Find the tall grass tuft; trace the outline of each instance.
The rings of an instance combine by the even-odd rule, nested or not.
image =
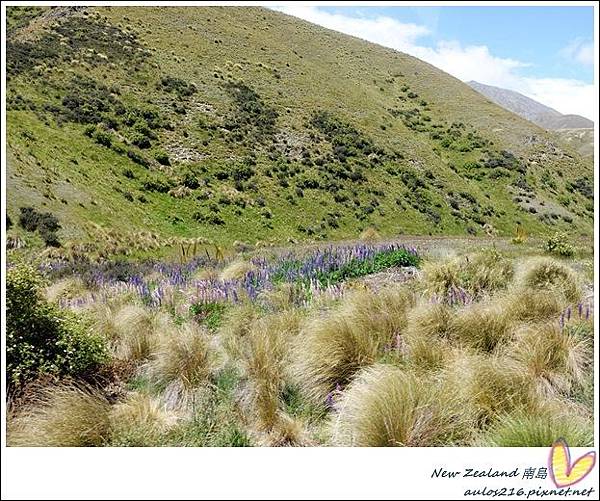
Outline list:
[[[244,278],[247,274],[255,270],[256,268],[252,263],[245,261],[234,261],[225,267],[222,271],[219,276],[220,280],[226,281],[233,280],[240,280]]]
[[[463,283],[461,276],[461,269],[458,259],[454,258],[440,261],[430,261],[425,263],[422,270],[423,274],[422,283],[423,288],[426,294],[430,296],[440,296],[445,297],[452,291],[461,287]]]
[[[243,355],[243,346],[245,338],[247,337],[253,324],[257,321],[260,316],[260,312],[254,304],[247,302],[230,309],[226,312],[221,326],[218,333],[222,347],[229,358],[233,361],[240,360]]]
[[[374,363],[381,355],[385,347],[398,342],[407,325],[407,312],[414,304],[414,296],[402,288],[393,288],[377,293],[365,290],[356,292],[345,298],[338,308],[327,314],[317,316],[308,322],[298,338],[295,353],[295,373],[299,384],[305,396],[315,404],[323,404],[330,392],[336,389],[337,385],[343,386],[349,383],[358,370]]]
[[[530,380],[535,381],[537,389],[543,395],[550,395],[564,393],[568,393],[574,385],[582,385],[585,379],[586,369],[590,369],[593,358],[591,347],[586,339],[576,335],[567,329],[561,328],[558,322],[547,322],[540,324],[528,325],[520,330],[514,343],[507,347],[507,354],[522,366]]]
[[[299,330],[300,318],[299,314],[284,313],[269,315],[254,323],[244,342],[242,357],[243,368],[247,381],[246,403],[252,421],[261,432],[276,433],[281,433],[282,426],[291,430],[288,426],[289,420],[283,415],[281,397],[285,386],[289,379],[290,352],[293,341]]]
[[[502,298],[502,303],[514,320],[523,322],[530,321],[543,321],[558,317],[568,304],[561,292],[554,290],[539,290],[530,288],[514,287]]]
[[[43,388],[37,392],[31,402],[8,422],[7,435],[7,443],[12,446],[47,447],[71,447],[102,446],[109,437],[110,429],[109,413],[110,405],[100,392],[84,384],[64,383],[59,385]]]
[[[45,293],[46,299],[51,302],[58,302],[64,299],[72,299],[84,295],[88,290],[85,284],[81,278],[72,276],[70,277],[64,278],[53,283],[46,288]]]
[[[578,277],[572,269],[558,261],[551,258],[533,258],[524,263],[516,280],[519,287],[530,288],[541,291],[555,291],[563,295],[568,302],[572,303],[576,303],[581,300],[582,293]]]
[[[510,310],[495,302],[486,301],[481,303],[475,303],[466,307],[453,316],[449,323],[448,330],[452,338],[457,340],[465,346],[486,352],[492,352],[498,346],[508,341],[512,333],[513,322]]]
[[[380,239],[381,237],[379,233],[376,229],[372,227],[367,228],[361,232],[360,237],[359,237],[361,241],[369,242],[373,242]]]
[[[511,414],[504,415],[478,438],[476,445],[480,446],[519,447],[550,447],[559,438],[564,438],[571,447],[588,447],[593,445],[594,435],[592,421],[573,415],[558,415],[547,412],[528,413],[518,411]]]
[[[360,373],[344,393],[333,427],[333,441],[335,445],[380,447],[387,446],[439,446],[451,444],[468,436],[472,427],[470,414],[456,393],[432,379],[420,377],[392,366],[379,364],[366,369]]]
[[[449,327],[453,312],[448,305],[441,303],[424,303],[411,310],[408,314],[406,331],[404,337],[406,341],[408,358],[411,363],[420,368],[433,369],[443,366],[450,349],[448,334]]]
[[[123,307],[116,312],[114,319],[114,324],[117,334],[117,338],[114,343],[115,357],[122,360],[142,361],[147,359],[157,350],[160,334],[172,328],[172,322],[166,313],[154,312],[142,306],[131,304]]]
[[[160,400],[145,393],[133,392],[123,401],[113,406],[110,413],[111,433],[110,446],[155,446],[160,445],[161,437],[177,423],[179,416],[167,410]]]
[[[148,362],[147,369],[150,380],[160,389],[165,391],[165,397],[170,408],[180,405],[193,396],[193,390],[209,384],[212,371],[212,363],[210,351],[210,340],[208,334],[198,326],[191,322],[186,323],[172,330],[169,336],[163,336],[152,359]]]
[[[430,296],[446,297],[454,291],[461,290],[467,291],[471,295],[478,298],[505,288],[513,278],[514,272],[512,261],[504,256],[494,249],[485,249],[480,252],[444,260],[427,262],[423,269],[423,290]]]
[[[535,391],[533,383],[521,366],[511,359],[497,355],[492,356],[467,352],[461,352],[452,360],[445,371],[445,379],[450,386],[458,389],[463,399],[474,411],[477,422],[482,426],[494,421],[501,415],[519,409],[530,411],[536,410],[540,404],[540,399]]]

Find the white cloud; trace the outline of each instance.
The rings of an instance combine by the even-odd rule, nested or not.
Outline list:
[[[317,7],[289,5],[273,9],[304,19],[310,22],[407,53],[425,61],[464,81],[475,80],[481,83],[515,90],[556,109],[562,113],[578,114],[593,119],[595,97],[593,84],[589,84],[573,79],[524,77],[518,74],[518,69],[529,66],[526,62],[494,56],[486,45],[466,46],[457,41],[442,41],[434,47],[428,47],[418,43],[419,39],[431,33],[427,27],[411,23],[403,23],[391,17],[383,16],[370,18],[327,12]],[[578,40],[561,51],[562,55],[583,64],[593,64],[593,45]]]
[[[594,120],[594,111],[597,106],[597,98],[594,85],[571,79],[551,78],[523,78],[519,83],[521,87],[514,89],[524,94],[565,114],[577,114],[588,118]]]
[[[273,8],[282,12],[334,30],[359,37],[369,41],[400,50],[413,46],[417,38],[427,35],[429,31],[426,27],[410,23],[402,23],[395,19],[383,15],[375,18],[355,17],[339,14],[328,13],[316,7],[295,5],[282,6]]]
[[[560,55],[570,61],[574,61],[587,66],[593,66],[594,62],[594,47],[592,42],[587,42],[581,39],[575,39],[560,51]]]

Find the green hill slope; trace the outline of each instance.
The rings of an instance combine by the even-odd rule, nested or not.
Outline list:
[[[548,133],[492,103],[462,82],[413,57],[261,8],[29,8],[9,7],[7,57],[8,213],[14,222],[22,206],[55,213],[61,221],[60,240],[110,245],[113,252],[129,251],[143,240],[150,243],[175,237],[200,238],[226,245],[236,240],[312,240],[352,238],[371,225],[384,235],[413,234],[512,234],[519,223],[531,233],[543,233],[554,228],[591,236],[593,224],[593,164],[567,145],[556,145]]]

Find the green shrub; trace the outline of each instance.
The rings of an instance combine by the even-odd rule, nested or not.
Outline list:
[[[43,281],[34,269],[26,265],[20,265],[8,270],[6,280],[7,318],[7,345],[6,350],[7,384],[18,386],[40,375],[49,374],[60,376],[82,376],[105,361],[106,351],[102,338],[89,334],[86,330],[86,324],[82,318],[72,313],[60,310],[57,306],[50,304],[43,299],[41,292]]]
[[[56,233],[61,226],[60,226],[58,218],[49,212],[42,213],[31,207],[20,207],[19,224],[20,226],[27,231],[33,232],[37,230],[47,246],[59,247],[60,243]]]
[[[96,143],[108,147],[110,147],[112,143],[112,135],[109,133],[104,131],[98,130],[92,134],[92,137]]]
[[[169,157],[167,153],[163,151],[157,151],[154,156],[158,163],[165,166],[169,166],[170,165],[170,161]]]
[[[572,257],[575,253],[575,249],[569,242],[568,236],[564,233],[560,232],[557,232],[550,236],[544,245],[544,250],[549,253],[563,257]]]

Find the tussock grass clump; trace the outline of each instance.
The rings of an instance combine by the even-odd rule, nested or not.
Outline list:
[[[441,261],[430,261],[425,263],[422,270],[423,274],[422,283],[423,288],[426,294],[430,296],[440,296],[445,297],[453,290],[460,288],[463,282],[461,276],[461,269],[458,259],[450,259]]]
[[[448,334],[449,327],[452,316],[452,310],[448,305],[439,303],[424,303],[411,310],[408,314],[406,331],[404,337],[406,342],[409,361],[417,367],[429,369],[436,368],[443,366],[450,349]]]
[[[167,314],[152,311],[136,304],[114,305],[107,304],[95,309],[92,314],[94,319],[94,328],[106,337],[110,343],[115,357],[121,360],[142,361],[147,359],[154,353],[158,346],[160,336],[172,331],[173,323]]]
[[[550,447],[559,437],[564,438],[570,447],[577,447],[592,446],[594,437],[592,421],[571,414],[567,416],[543,411],[531,414],[519,411],[514,413],[502,416],[484,433],[478,438],[476,445],[480,446],[519,447]]]
[[[461,310],[450,320],[448,329],[452,338],[469,347],[486,352],[491,352],[498,346],[508,341],[512,333],[513,321],[509,310],[501,305],[494,302],[485,302],[472,304]]]
[[[351,384],[345,392],[339,407],[339,413],[334,422],[333,441],[336,445],[350,446],[439,446],[452,444],[468,435],[472,426],[469,413],[455,392],[432,379],[420,377],[392,366],[380,364],[363,370]]]
[[[372,242],[380,239],[381,237],[379,233],[376,229],[372,227],[367,228],[361,232],[359,239],[366,242]]]
[[[243,342],[253,325],[260,317],[260,313],[256,306],[249,302],[231,309],[226,312],[221,326],[219,330],[219,337],[222,346],[229,358],[234,361],[241,359]]]
[[[64,383],[56,386],[46,387],[36,392],[34,399],[22,410],[11,419],[8,424],[7,437],[8,444],[12,446],[48,447],[73,447],[100,446],[104,444],[110,434],[110,424],[109,417],[110,405],[101,393],[86,385],[70,383]]]
[[[395,342],[405,329],[407,322],[407,312],[414,304],[414,296],[402,288],[393,288],[377,293],[366,291],[357,291],[345,299],[338,308],[324,316],[319,316],[308,322],[299,337],[295,352],[295,371],[299,385],[309,400],[316,404],[323,404],[329,392],[335,389],[338,384],[344,386],[349,382],[358,370],[375,362],[381,354],[385,346]]]
[[[280,411],[277,423],[269,432],[268,434],[260,438],[258,444],[271,447],[290,446],[303,446],[314,445],[311,440],[307,435],[303,423],[298,419],[290,416]]]
[[[209,345],[210,341],[206,332],[192,322],[188,322],[172,331],[170,336],[162,338],[154,356],[148,365],[148,372],[151,380],[161,389],[165,389],[171,385],[175,385],[185,391],[189,391],[208,382],[211,376],[212,364]]]
[[[535,381],[537,389],[542,395],[569,392],[574,385],[582,385],[585,378],[586,369],[591,367],[593,354],[590,345],[586,339],[560,327],[559,322],[544,322],[546,323],[525,326],[517,334],[517,339],[506,350],[509,356],[518,362],[524,369],[531,380]]]
[[[481,297],[490,294],[507,287],[514,275],[514,269],[512,261],[504,256],[494,249],[486,249],[481,252],[439,261],[429,261],[423,268],[423,288],[426,294],[431,296],[446,297],[454,291],[463,290],[476,297]]]
[[[47,300],[54,303],[64,299],[72,299],[84,295],[88,290],[85,284],[81,278],[72,276],[74,277],[67,277],[57,281],[48,286],[45,290],[45,296]]]
[[[282,406],[281,397],[286,383],[289,379],[290,354],[293,341],[299,330],[300,315],[287,314],[274,314],[265,317],[254,323],[244,342],[242,357],[243,368],[248,382],[247,403],[252,419],[260,431],[272,432],[277,428],[281,427],[285,420],[282,414]]]
[[[220,280],[226,281],[231,280],[240,280],[244,278],[247,274],[255,270],[257,268],[252,263],[245,261],[234,261],[226,266],[221,272],[219,276]]]
[[[494,249],[486,249],[478,253],[471,255],[466,258],[465,270],[467,275],[468,289],[477,295],[494,292],[505,288],[513,278],[514,274],[514,267],[512,261]]]
[[[563,295],[568,302],[575,303],[581,300],[582,293],[578,277],[572,269],[558,261],[551,258],[535,258],[525,262],[516,280],[517,286],[524,288],[531,288],[540,291],[555,291]]]
[[[568,304],[564,297],[559,291],[553,290],[546,291],[527,288],[519,288],[515,287],[508,292],[502,299],[505,308],[508,310],[515,321],[540,321],[547,320],[558,317]]]
[[[160,438],[177,423],[178,419],[177,415],[167,410],[160,400],[145,393],[135,392],[128,395],[126,399],[113,407],[110,414],[111,432],[110,446],[153,446],[160,445]]]
[[[511,412],[517,409],[524,409],[529,412],[538,408],[540,401],[534,389],[532,382],[524,370],[514,360],[496,355],[492,356],[467,352],[463,352],[450,363],[446,371],[445,378],[448,384],[452,387],[458,388],[464,401],[473,409],[478,423],[484,425],[497,419],[500,415]]]

